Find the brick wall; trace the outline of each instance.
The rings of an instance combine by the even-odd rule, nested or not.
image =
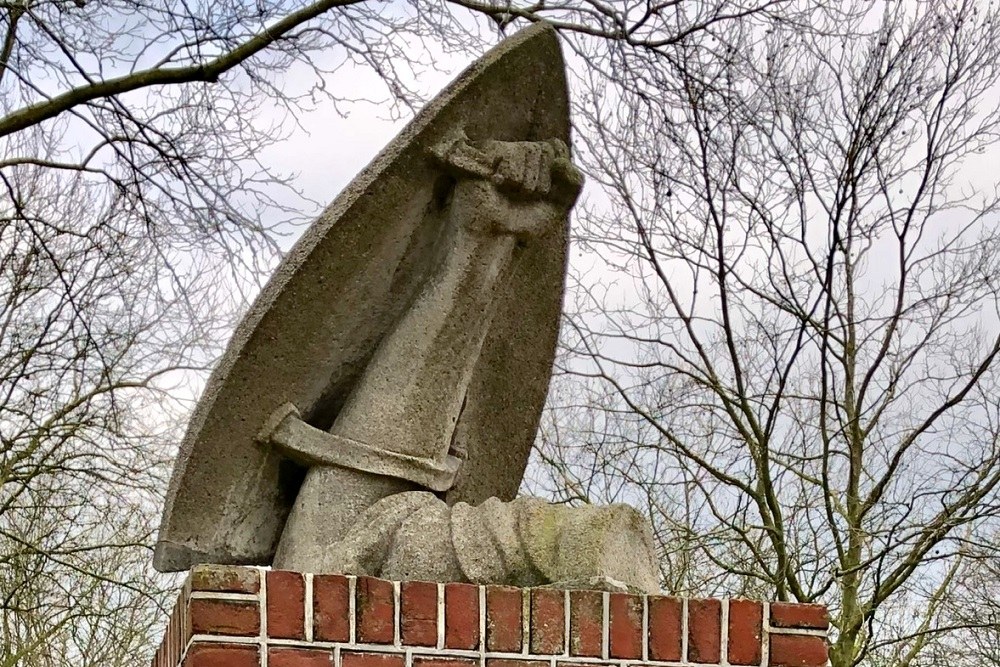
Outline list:
[[[305,574],[240,567],[201,566],[192,571],[181,594],[152,667],[522,667],[618,667],[711,665],[820,667],[827,664],[827,612],[822,606],[737,600],[691,599],[582,591],[388,581],[371,578]]]

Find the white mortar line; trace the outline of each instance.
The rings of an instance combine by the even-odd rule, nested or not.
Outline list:
[[[188,649],[193,641],[193,639],[189,639],[187,643],[186,643],[180,647],[180,655],[178,660],[178,665],[171,667],[179,667],[184,664]]]
[[[178,605],[183,601],[184,608],[181,613],[180,620],[182,625],[179,629],[181,638],[183,638],[186,629],[190,629],[190,602],[189,597],[185,597],[186,592],[189,596],[190,591],[188,589],[190,580],[190,576],[184,586],[182,594],[178,601]],[[188,648],[191,643],[190,638],[187,643],[179,647],[178,664],[169,667],[180,667],[184,662]]]
[[[393,599],[393,642],[396,647],[401,647],[402,643],[401,638],[401,583],[398,581],[392,581]]]
[[[349,642],[315,642],[313,608],[315,597],[313,575],[304,574],[305,640],[272,639],[267,636],[267,604],[268,596],[266,570],[260,569],[260,586],[258,595],[239,593],[222,593],[206,591],[191,591],[183,605],[190,605],[190,599],[211,599],[245,602],[257,601],[259,606],[260,634],[248,637],[221,635],[193,634],[184,645],[178,647],[178,660],[181,664],[195,642],[259,645],[261,667],[268,667],[267,646],[309,647],[328,649],[333,652],[333,667],[342,667],[341,650],[349,650],[404,655],[407,667],[412,667],[415,657],[435,657],[478,658],[477,662],[484,667],[488,659],[529,659],[547,663],[545,667],[556,667],[564,658],[573,663],[588,666],[608,663],[610,652],[610,593],[602,592],[602,657],[570,656],[571,616],[572,609],[570,591],[563,591],[563,646],[561,655],[533,654],[530,644],[530,622],[531,604],[530,591],[522,591],[522,646],[519,652],[488,651],[486,629],[487,623],[486,588],[479,585],[479,642],[477,650],[444,649],[445,613],[444,584],[437,584],[437,647],[402,647],[401,642],[401,591],[399,582],[393,582],[394,644],[357,644],[357,579],[349,576]],[[648,596],[642,596],[642,659],[625,659],[609,661],[616,667],[695,667],[690,661],[690,600],[681,597],[681,658],[679,662],[649,660],[650,613]],[[770,604],[762,601],[761,652],[761,667],[769,663],[770,635],[799,635],[826,638],[829,633],[821,629],[803,628],[777,628],[771,626]],[[720,667],[728,667],[729,623],[733,612],[730,599],[721,599],[720,604]],[[178,617],[180,633],[185,625],[189,627],[189,612],[186,608]]]
[[[436,624],[437,637],[436,648],[439,649],[444,648],[445,636],[445,585],[442,583],[437,583],[436,615],[437,613]]]
[[[314,604],[313,573],[306,573],[304,576],[304,631],[306,641],[312,641],[314,636]]]
[[[642,619],[641,640],[642,644],[641,653],[641,657],[644,662],[648,661],[649,655],[648,649],[649,641],[649,601],[647,595],[642,595]]]
[[[353,576],[348,577],[349,589],[348,611],[349,617],[349,639],[351,644],[356,643],[357,639],[357,630],[356,632],[357,621],[356,617],[357,613],[356,597],[357,583],[357,578]]]
[[[485,586],[478,586],[479,602],[479,646],[480,654],[484,656],[487,649],[486,626],[486,590]]]
[[[609,658],[610,628],[609,630],[610,620],[610,593],[606,591],[602,593],[602,657],[605,661]]]
[[[260,635],[259,639],[260,661],[261,667],[268,667],[268,653],[267,649],[268,645],[267,626],[267,585],[266,572],[262,569],[258,569],[259,577],[259,598],[260,620]]]
[[[721,608],[720,615],[720,665],[723,667],[729,667],[728,653],[729,639],[729,628],[730,600],[727,598],[721,600],[720,607]]]
[[[193,634],[188,643],[200,642],[211,643],[225,643],[244,644],[251,645],[255,644],[259,645],[261,641],[260,636],[239,636],[221,635],[199,634]],[[297,641],[301,644],[305,643],[298,640],[289,640],[292,641]]]
[[[797,628],[771,628],[770,633],[777,635],[793,635],[816,636],[824,638],[828,637],[828,633],[829,632],[817,629]]]
[[[681,663],[689,663],[688,646],[689,621],[688,617],[689,611],[689,598],[685,597],[681,599]]]
[[[203,599],[216,600],[233,601],[256,602],[259,598],[259,594],[237,593],[216,592],[206,591],[193,591],[189,594],[191,599]]]
[[[571,605],[570,591],[568,590],[563,591],[564,599],[564,632],[563,639],[564,649],[562,655],[568,657],[570,653],[571,633],[571,625],[570,621]]]
[[[769,664],[770,636],[771,632],[770,623],[770,603],[765,600],[762,604],[762,621],[761,644],[761,667],[763,667]]]
[[[524,589],[520,590],[521,596],[521,655],[529,655],[530,631],[531,597],[531,589]]]

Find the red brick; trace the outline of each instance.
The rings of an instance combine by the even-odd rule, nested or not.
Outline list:
[[[480,641],[479,608],[479,587],[471,584],[455,583],[445,584],[445,641],[443,645],[447,648],[472,650],[477,649]]]
[[[186,612],[186,607],[187,601],[182,598],[181,603],[177,604],[173,610],[170,622],[168,637],[169,646],[168,653],[168,664],[172,667],[176,667],[180,661],[182,650],[182,628],[183,622],[182,617]]]
[[[287,571],[271,571],[266,574],[267,592],[267,635],[272,638],[295,639],[305,639],[304,621],[305,585],[302,573]]]
[[[570,591],[570,654],[576,656],[601,657],[603,645],[603,593],[595,591]]]
[[[248,636],[254,636],[260,634],[260,616],[257,604],[252,602],[241,602],[237,601],[195,598],[190,601],[190,607],[191,629],[194,634],[214,634]]]
[[[719,664],[721,655],[721,601],[713,599],[693,600],[688,601],[688,619],[689,623],[688,644],[688,659],[691,662]]]
[[[729,604],[728,638],[728,659],[731,665],[759,665],[761,658],[762,628],[763,608],[761,603],[747,600],[731,600]]]
[[[531,660],[505,659],[494,658],[486,660],[486,667],[548,667],[549,661]],[[585,667],[593,667],[590,664]]]
[[[189,648],[183,663],[183,667],[259,667],[260,661],[257,647],[244,645],[196,643]]]
[[[401,640],[404,645],[432,647],[437,646],[437,598],[438,588],[436,583],[424,582],[405,582],[401,584],[400,599],[400,612]]]
[[[785,603],[776,602],[770,605],[770,623],[771,627],[815,629],[826,630],[829,626],[829,615],[825,606],[816,604],[807,604]]]
[[[158,662],[163,665],[170,667],[176,667],[176,657],[174,654],[176,627],[178,623],[178,611],[176,605],[171,613],[164,636],[158,648],[154,661],[154,665]]]
[[[612,593],[609,598],[609,655],[613,658],[638,659],[642,658],[642,634],[643,610],[642,597],[620,593]]]
[[[486,643],[489,651],[513,652],[520,651],[522,647],[522,608],[523,602],[522,589],[504,586],[486,586]]]
[[[259,592],[259,571],[253,568],[219,565],[198,565],[190,573],[191,590],[196,591],[240,593],[255,594]]]
[[[477,667],[479,664],[479,658],[445,658],[426,656],[415,656],[413,658],[413,667]]]
[[[648,612],[649,656],[651,660],[680,662],[682,656],[682,601],[676,598],[653,596],[648,596]]]
[[[188,602],[187,597],[182,597],[175,609],[172,630],[173,654],[171,660],[171,667],[175,667],[180,663],[184,648],[187,644],[188,638],[185,633],[186,620],[187,616],[187,606]]]
[[[394,621],[395,613],[393,583],[370,577],[358,577],[356,591],[357,627],[358,641],[365,643],[390,644],[394,642]]]
[[[770,652],[769,663],[770,667],[822,667],[827,664],[828,655],[827,644],[824,638],[819,636],[797,635],[783,635],[771,633],[770,638]]]
[[[399,654],[363,653],[345,651],[341,653],[341,667],[405,667],[405,655]]]
[[[291,648],[269,648],[268,653],[268,667],[332,667],[334,655],[332,650]]]
[[[313,593],[314,639],[318,641],[326,641],[347,642],[350,637],[350,591],[348,578],[340,575],[315,575],[313,579]]]
[[[565,591],[550,589],[533,589],[530,594],[530,652],[536,654],[563,654],[565,645],[565,622],[564,618],[565,606]]]

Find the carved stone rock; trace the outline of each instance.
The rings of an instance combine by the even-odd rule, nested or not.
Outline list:
[[[504,503],[494,498],[474,507],[461,502],[450,508],[430,492],[410,492],[388,496],[371,507],[342,540],[329,544],[323,553],[322,570],[403,580],[455,581],[478,583],[501,583],[526,587],[556,585],[566,588],[593,588],[650,592],[659,590],[655,550],[647,522],[634,508],[624,505],[569,507],[527,497]]]
[[[587,582],[644,591],[657,590],[656,559],[648,526],[636,510],[623,506],[570,508],[516,495],[547,389],[558,324],[565,263],[568,213],[581,189],[582,177],[570,160],[566,88],[561,57],[553,30],[544,25],[531,28],[498,46],[435,99],[337,199],[290,253],[240,326],[195,411],[172,479],[154,560],[160,570],[180,570],[198,562],[271,563],[283,569],[377,575],[390,578],[537,585]]]
[[[439,262],[439,238],[447,221],[445,201],[455,177],[441,168],[441,158],[432,151],[454,140],[459,129],[472,141],[569,141],[568,101],[562,60],[555,32],[544,25],[519,32],[477,61],[416,116],[333,202],[290,251],[239,326],[193,414],[171,479],[153,563],[162,571],[184,570],[197,563],[270,564],[305,474],[303,465],[256,441],[262,427],[288,404],[296,408],[304,425],[326,432],[333,424],[381,340],[398,321]],[[544,403],[558,330],[568,237],[563,226],[532,244],[516,244],[507,277],[492,299],[493,315],[470,379],[450,448],[463,462],[445,496],[447,502],[479,503],[493,496],[510,501],[517,492]]]

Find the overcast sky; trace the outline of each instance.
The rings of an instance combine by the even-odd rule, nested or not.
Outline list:
[[[293,182],[307,198],[318,202],[325,208],[336,196],[406,124],[413,116],[392,119],[388,104],[354,103],[346,106],[346,117],[339,114],[332,101],[320,99],[314,109],[299,116],[300,127],[289,126],[292,135],[268,149],[264,156],[265,163],[283,173],[295,175]],[[387,100],[387,92],[369,68],[347,65],[325,80],[326,88],[346,97]],[[460,58],[442,53],[425,50],[412,55],[420,63],[433,63],[439,71],[428,70],[413,82],[428,101],[472,61],[472,57]],[[295,67],[285,80],[291,90],[300,90],[309,86],[314,79],[314,73]],[[286,247],[304,231],[300,228],[287,243]]]

